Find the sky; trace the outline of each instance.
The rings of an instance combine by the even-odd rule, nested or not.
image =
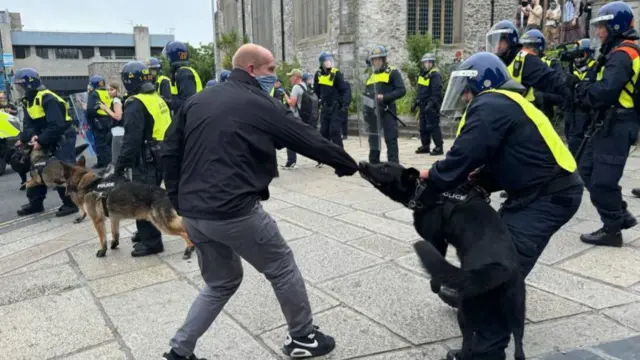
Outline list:
[[[90,32],[108,32],[133,33],[133,25],[141,25],[149,27],[150,34],[174,34],[176,39],[194,44],[211,42],[213,30],[212,23],[211,0],[205,0],[93,0],[58,0],[54,1],[32,0],[0,0],[0,9],[21,13],[23,30]],[[185,8],[177,8],[176,4],[188,4]]]

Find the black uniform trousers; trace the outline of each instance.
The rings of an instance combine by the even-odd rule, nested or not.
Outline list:
[[[590,197],[599,214],[605,229],[610,232],[620,231],[626,212],[626,204],[623,200],[619,182],[622,177],[630,148],[637,140],[638,132],[640,126],[638,116],[633,109],[617,109],[610,131],[602,127],[587,144],[584,154],[580,162],[580,171],[586,186],[590,193]]]
[[[432,138],[436,148],[443,149],[443,138],[440,126],[440,117],[438,112],[432,108],[427,109],[429,110],[420,109],[420,121],[419,126],[421,143],[423,147],[430,148]]]
[[[112,159],[111,144],[112,136],[110,128],[107,126],[103,126],[110,123],[110,119],[104,117],[99,119],[94,119],[94,123],[99,121],[104,125],[99,127],[94,124],[92,128],[93,136],[94,134],[96,148],[97,164],[101,166],[106,166],[111,163]]]
[[[574,112],[566,110],[564,114],[565,128],[565,135],[570,152],[575,156],[585,135],[587,129],[590,124],[590,114],[577,108]],[[581,176],[583,176],[581,171]]]
[[[161,184],[162,180],[161,170],[152,164],[146,164],[146,166],[137,166],[132,169],[132,180],[136,182],[144,183],[149,185],[158,186]],[[162,244],[161,232],[151,223],[145,220],[136,220],[136,224],[138,235],[142,243],[149,247],[156,247]]]
[[[338,146],[343,147],[342,136],[341,132],[342,130],[342,124],[341,126],[342,119],[340,115],[341,111],[338,104],[333,105],[323,105],[320,114],[320,121],[321,119],[320,130],[321,134],[324,138],[329,140]]]
[[[518,254],[521,273],[526,277],[530,273],[552,236],[556,232],[574,216],[580,205],[584,188],[582,185],[576,185],[556,193],[539,196],[529,204],[519,209],[510,210],[508,206],[501,208],[499,212],[511,235]],[[510,330],[504,318],[492,318],[490,323],[485,324],[475,335],[472,347],[474,360],[490,360],[505,359],[505,350],[510,340]]]
[[[62,143],[54,154],[54,157],[62,161],[73,164],[75,163],[75,154],[76,134],[75,129],[71,128],[64,133],[65,141]],[[33,206],[38,207],[42,206],[47,194],[47,186],[43,185],[38,185],[33,187],[27,188],[26,194],[30,204]],[[64,205],[69,206],[75,206],[68,195],[66,195],[66,189],[63,187],[57,187],[56,190]]]
[[[370,152],[369,153],[369,162],[375,164],[380,163],[381,143],[380,137],[382,132],[384,137],[387,149],[387,158],[388,162],[399,163],[398,130],[398,124],[396,119],[390,114],[385,111],[380,111],[377,118],[374,111],[365,110],[365,122],[367,127],[366,131],[368,138]]]

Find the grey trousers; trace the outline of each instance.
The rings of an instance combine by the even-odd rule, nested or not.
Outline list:
[[[191,307],[184,323],[170,342],[172,348],[177,354],[187,357],[193,353],[197,341],[210,327],[225,305],[241,284],[243,273],[241,258],[245,259],[270,281],[287,322],[292,337],[306,336],[313,331],[312,315],[305,284],[291,250],[280,233],[276,223],[259,203],[250,214],[232,220],[216,221],[183,218],[188,235],[196,247],[201,273],[206,284],[201,290]]]

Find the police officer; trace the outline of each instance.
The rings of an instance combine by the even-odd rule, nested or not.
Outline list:
[[[536,29],[532,29],[525,33],[519,41],[523,45],[522,49],[529,52],[533,55],[539,56],[543,63],[558,74],[563,74],[564,71],[560,62],[555,59],[545,57],[546,41],[542,32]],[[535,104],[540,109],[541,109],[550,120],[554,120],[554,106],[561,106],[565,101],[566,97],[562,94],[542,91],[534,88]]]
[[[156,186],[161,184],[161,170],[158,163],[159,157],[158,153],[160,142],[164,140],[165,131],[169,127],[171,120],[170,110],[161,97],[157,94],[150,71],[144,63],[136,61],[131,61],[122,70],[121,77],[123,84],[130,96],[125,102],[123,115],[125,131],[122,148],[114,168],[115,174],[123,176],[126,169],[132,169],[132,180]],[[137,242],[131,255],[135,257],[150,255],[162,252],[163,248],[161,234],[150,222],[143,220],[136,220],[137,233],[133,242]]]
[[[168,61],[171,67],[171,88],[172,100],[170,106],[170,110],[177,111],[188,98],[202,90],[202,83],[200,78],[196,71],[190,67],[190,56],[188,48],[185,43],[177,41],[171,41],[165,47],[163,54]]]
[[[219,82],[222,83],[227,81],[229,76],[230,76],[231,72],[232,71],[226,70],[222,70],[219,76]]]
[[[584,180],[590,193],[592,203],[596,207],[604,226],[595,232],[581,236],[582,241],[589,244],[619,247],[623,245],[621,230],[635,226],[638,221],[626,210],[626,204],[623,200],[619,184],[631,145],[636,141],[639,127],[639,119],[637,111],[640,107],[639,100],[634,97],[634,87],[640,74],[640,51],[635,42],[640,38],[634,27],[634,14],[629,4],[619,1],[615,1],[602,6],[590,24],[597,26],[595,32],[602,44],[600,49],[601,59],[596,66],[596,82],[580,82],[575,92],[581,107],[594,109],[596,120],[601,125],[588,143],[583,157],[580,161]]]
[[[406,91],[401,74],[396,68],[387,64],[387,50],[382,46],[375,46],[370,53],[368,61],[373,69],[366,83],[364,96],[370,101],[378,104],[374,107],[365,105],[365,122],[368,127],[369,159],[370,163],[380,163],[380,130],[383,130],[387,151],[387,161],[399,163],[398,134],[398,124],[395,117],[396,109],[395,101],[404,96]]]
[[[565,135],[567,139],[568,146],[572,154],[576,155],[590,122],[590,111],[580,107],[578,99],[574,96],[574,98],[569,98],[570,103],[566,107],[564,116],[565,126]],[[577,42],[577,50],[580,55],[573,60],[572,73],[579,82],[590,82],[595,81],[596,75],[595,68],[596,62],[593,58],[594,52],[590,47],[590,39],[582,39]]]
[[[444,159],[433,164],[430,170],[421,172],[426,185],[423,200],[436,202],[442,192],[457,187],[472,178],[489,192],[505,189],[510,195],[500,210],[500,214],[511,235],[518,254],[520,269],[525,276],[531,271],[552,235],[571,219],[578,209],[582,198],[583,184],[576,170],[576,162],[545,115],[521,95],[526,90],[523,86],[512,80],[506,67],[501,60],[491,53],[483,52],[473,55],[463,62],[458,69],[452,73],[442,106],[443,110],[464,112],[458,130],[457,138]],[[475,329],[475,337],[472,347],[473,359],[505,359],[505,351],[510,339],[510,329],[504,318],[489,318],[485,324]],[[460,359],[458,351],[451,351],[446,359]]]
[[[343,148],[341,129],[341,122],[340,111],[349,105],[346,100],[347,92],[347,86],[344,80],[343,74],[338,69],[333,67],[333,57],[328,52],[324,51],[319,55],[319,70],[316,71],[314,78],[314,91],[318,97],[321,105],[320,120],[321,118],[320,131],[322,136]]]
[[[424,153],[429,153],[432,155],[443,155],[443,139],[440,127],[440,119],[439,114],[442,92],[442,83],[439,71],[435,66],[436,58],[434,54],[430,53],[425,53],[421,59],[422,67],[417,86],[418,90],[415,102],[412,108],[412,112],[415,112],[416,107],[420,109],[420,131],[421,145],[415,152],[419,154]],[[431,139],[433,139],[435,147],[432,152],[430,148]]]
[[[97,162],[93,169],[103,168],[111,163],[111,119],[106,112],[99,107],[101,103],[105,105],[109,108],[111,105],[112,99],[107,92],[105,79],[101,75],[97,75],[90,78],[88,89],[90,89],[87,100],[86,117],[89,126],[94,136],[96,149]]]
[[[33,68],[23,68],[16,72],[13,79],[13,86],[18,98],[22,100],[26,109],[23,120],[23,130],[20,135],[20,139],[17,145],[31,143],[35,149],[41,149],[49,152],[59,160],[71,163],[75,163],[75,151],[76,133],[67,110],[67,103],[55,93],[49,90],[42,84],[39,74]],[[46,196],[47,188],[44,184],[27,188],[27,196],[29,203],[16,212],[20,217],[44,211],[43,202]],[[78,211],[77,207],[66,194],[66,189],[58,186],[57,191],[63,204],[56,213],[57,217],[69,215]]]
[[[162,69],[162,65],[159,59],[152,57],[147,61],[147,65],[153,78],[156,88],[156,92],[164,99],[168,106],[172,101],[171,85],[171,81],[168,77],[163,74]]]
[[[511,21],[503,20],[494,25],[491,30],[487,33],[486,40],[486,45],[487,51],[492,52],[503,60],[512,78],[523,85],[528,90],[524,97],[531,102],[535,104],[535,91],[563,95],[567,94],[568,90],[565,83],[564,73],[555,71],[545,64],[532,48],[531,43],[525,48],[520,42],[517,28]],[[532,39],[535,43],[539,43],[539,39]],[[542,43],[540,48],[544,49],[544,43]]]

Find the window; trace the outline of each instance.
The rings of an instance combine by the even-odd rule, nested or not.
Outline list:
[[[30,47],[28,46],[14,46],[13,48],[13,52],[16,59],[24,59],[30,56],[31,52],[30,51]]]
[[[99,49],[100,56],[107,59],[111,59],[113,56],[113,48],[101,47]]]
[[[94,57],[95,55],[95,51],[94,47],[83,47],[79,49],[82,56],[82,59],[90,59]]]
[[[273,24],[272,0],[262,0],[252,3],[252,33],[253,35],[252,42],[265,47],[273,51],[273,33],[274,29]]]
[[[162,55],[163,48],[151,48],[151,56],[156,57],[161,57]]]
[[[408,35],[431,33],[433,39],[437,41],[441,44],[456,44],[462,42],[462,0],[408,0]]]
[[[49,59],[49,52],[50,48],[46,47],[36,47],[36,56],[37,56],[43,59]]]
[[[115,48],[114,50],[116,59],[130,59],[135,58],[135,49],[133,48]]]
[[[328,29],[328,18],[329,8],[327,0],[296,0],[294,3],[294,16],[295,36],[298,41],[306,38],[318,36],[327,33]]]
[[[56,59],[79,59],[80,55],[80,52],[78,48],[56,48],[55,51],[55,55]]]

